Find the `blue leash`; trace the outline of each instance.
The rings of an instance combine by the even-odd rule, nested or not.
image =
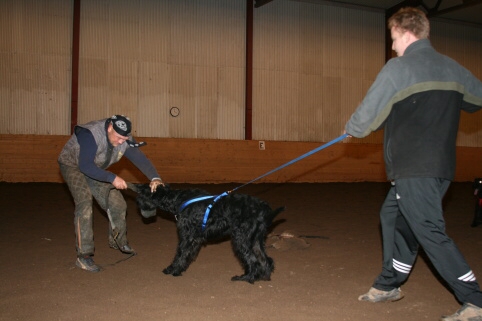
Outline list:
[[[321,146],[316,148],[311,151],[304,154],[278,167],[252,180],[232,190],[231,191],[231,192],[254,182],[279,170],[284,168],[296,162],[313,154],[334,144],[348,137],[348,134],[344,134],[339,137]]]
[[[236,188],[216,196],[205,196],[189,200],[183,203],[180,208],[180,211],[182,211],[189,205],[196,202],[212,198],[214,198],[213,202],[208,206],[205,212],[202,225],[202,228],[204,231],[210,211],[215,202],[221,198],[226,196],[230,193],[237,190],[262,178],[269,175],[290,165],[317,152],[330,146],[348,137],[348,134],[343,134],[337,138],[302,155],[262,175]]]

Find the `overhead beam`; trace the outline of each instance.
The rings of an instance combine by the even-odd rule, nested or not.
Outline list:
[[[399,10],[404,7],[422,7],[427,14],[427,17],[430,18],[435,17],[469,7],[482,4],[482,0],[463,0],[461,4],[440,10],[438,9],[444,0],[438,0],[434,6],[430,8],[425,4],[423,0],[405,0],[390,8],[385,11],[385,21],[387,22],[390,17]],[[386,61],[392,58],[392,42],[390,30],[387,28],[385,32],[385,57]]]
[[[433,8],[428,10],[428,14],[427,12],[428,17],[434,17],[439,16],[444,14],[471,7],[475,5],[479,5],[482,4],[482,0],[464,0],[462,4],[453,6],[442,10],[438,10],[438,7]]]
[[[268,3],[274,1],[272,0],[255,0],[255,3],[254,8],[258,8]]]

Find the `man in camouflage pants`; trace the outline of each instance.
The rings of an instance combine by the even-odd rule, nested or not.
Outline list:
[[[109,237],[109,246],[127,254],[136,254],[127,241],[126,214],[127,205],[120,190],[127,188],[127,183],[120,177],[106,170],[111,165],[119,161],[124,155],[147,177],[151,180],[151,191],[155,191],[158,185],[163,185],[162,181],[153,165],[139,149],[144,143],[136,144],[131,135],[131,122],[127,117],[120,115],[115,115],[110,118],[91,122],[75,127],[75,132],[63,148],[58,159],[59,164],[62,175],[73,197],[75,205],[75,215],[74,219],[77,255],[76,265],[82,269],[92,272],[100,272],[100,267],[93,262],[94,248],[92,197],[94,197],[102,209],[106,211],[110,222]]]

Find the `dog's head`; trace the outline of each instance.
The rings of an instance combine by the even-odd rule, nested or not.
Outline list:
[[[149,184],[135,184],[135,188],[131,188],[138,193],[136,200],[138,208],[139,208],[142,216],[146,218],[152,217],[156,215],[156,210],[158,206],[157,205],[156,200],[158,200],[160,195],[164,195],[169,189],[169,185],[166,184],[166,186],[159,185],[154,193],[152,193]]]

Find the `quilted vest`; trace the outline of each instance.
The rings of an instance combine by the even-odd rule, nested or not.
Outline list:
[[[108,119],[102,119],[104,120],[93,121],[83,125],[79,125],[73,130],[76,131],[77,127],[86,128],[92,133],[96,143],[97,149],[94,161],[99,168],[105,169],[117,162],[121,159],[129,145],[125,142],[117,147],[113,147],[108,141],[107,134],[106,123]],[[59,155],[58,162],[67,166],[78,167],[78,163],[80,150],[80,146],[78,143],[76,134],[74,133],[64,147]],[[129,139],[132,140],[132,138],[129,134]]]

